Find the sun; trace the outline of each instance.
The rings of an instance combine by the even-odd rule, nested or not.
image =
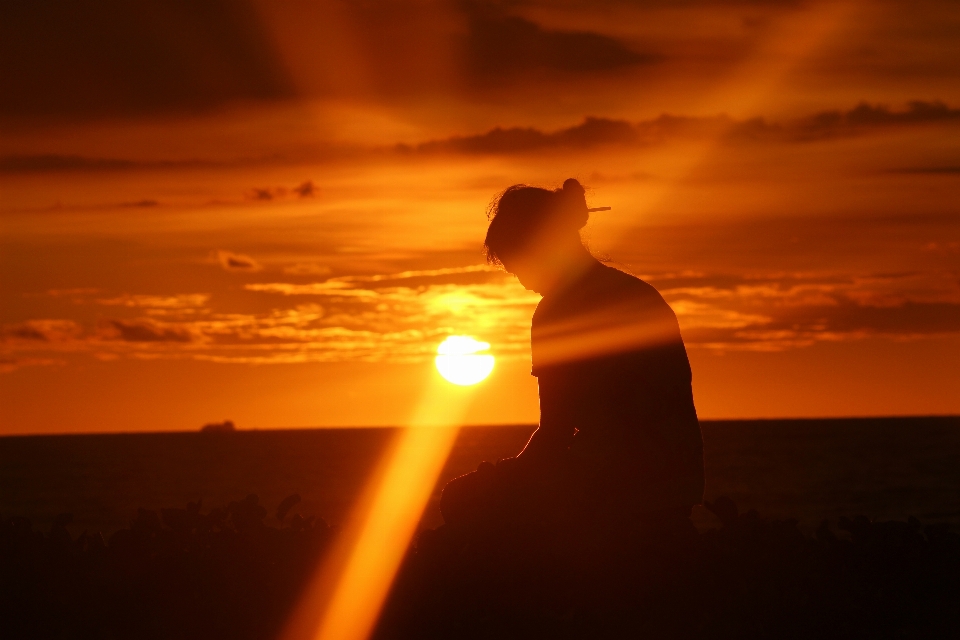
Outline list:
[[[442,377],[453,384],[464,386],[476,384],[488,377],[494,367],[494,356],[489,354],[481,354],[477,352],[487,351],[490,347],[489,343],[481,342],[469,336],[448,336],[438,347],[435,366]]]

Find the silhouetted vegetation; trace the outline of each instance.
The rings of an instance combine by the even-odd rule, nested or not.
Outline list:
[[[766,520],[753,511],[741,515],[731,500],[721,498],[709,506],[723,525],[698,534],[691,526],[665,530],[610,526],[590,521],[518,526],[495,520],[457,528],[448,525],[421,533],[398,579],[376,634],[382,638],[589,638],[606,637],[739,638],[960,638],[960,536],[941,523],[924,526],[918,521],[872,522],[863,517],[823,524],[813,536],[805,536],[792,521]],[[275,638],[334,531],[321,520],[288,514],[299,496],[286,498],[272,518],[254,495],[205,514],[197,502],[184,509],[140,510],[129,526],[104,540],[99,533],[69,534],[70,515],[60,516],[48,533],[38,532],[23,518],[0,518],[0,635],[6,638]]]
[[[872,638],[960,638],[960,537],[945,524],[922,526],[918,520],[873,522],[862,516],[841,519],[834,530],[825,520],[813,536],[805,536],[793,520],[766,520],[753,511],[741,515],[732,500],[722,497],[706,505],[723,525],[698,533],[688,522],[630,523],[629,518],[607,523],[569,519],[544,525],[543,513],[521,520],[497,507],[490,519],[459,528],[448,525],[421,534],[416,554],[410,556],[380,626],[380,638]]]
[[[267,511],[253,494],[242,500],[202,514],[199,502],[158,512],[140,509],[128,528],[117,531],[105,542],[99,532],[72,537],[67,530],[71,515],[59,516],[47,534],[35,531],[29,521],[20,517],[0,519],[0,636],[7,638],[233,638],[274,638],[332,534],[324,520],[286,514],[300,496],[292,496],[283,501],[272,526],[267,523]]]

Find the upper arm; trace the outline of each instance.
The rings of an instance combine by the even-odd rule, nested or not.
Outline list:
[[[540,403],[540,422],[541,428],[552,434],[565,436],[573,434],[574,430],[581,427],[587,417],[582,414],[587,403],[583,395],[585,391],[574,376],[556,372],[542,374],[538,379]]]

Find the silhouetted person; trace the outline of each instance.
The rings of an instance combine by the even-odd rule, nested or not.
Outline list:
[[[511,467],[509,483],[537,484],[561,499],[576,500],[589,515],[604,519],[685,519],[703,496],[703,444],[691,390],[691,371],[675,315],[651,284],[598,262],[583,245],[579,233],[589,216],[582,186],[571,178],[555,191],[521,185],[510,186],[491,207],[485,247],[489,262],[503,266],[527,288],[544,296],[533,315],[531,334],[532,374],[538,378],[541,414],[539,427],[517,459],[508,465],[482,466],[477,472],[452,481],[445,490],[440,508],[448,524],[469,521],[472,512],[497,501],[486,495],[495,484],[500,492],[515,490],[496,477],[501,467]]]

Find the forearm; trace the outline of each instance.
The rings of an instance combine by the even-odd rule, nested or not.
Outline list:
[[[541,459],[552,458],[559,455],[567,447],[572,436],[572,430],[569,435],[552,431],[541,426],[532,435],[518,457],[521,456],[525,459]]]
[[[572,438],[576,431],[581,402],[579,396],[580,389],[575,385],[571,385],[568,376],[544,375],[538,379],[540,402],[540,426],[531,437],[521,453],[524,458],[552,458],[560,455],[570,444]]]

